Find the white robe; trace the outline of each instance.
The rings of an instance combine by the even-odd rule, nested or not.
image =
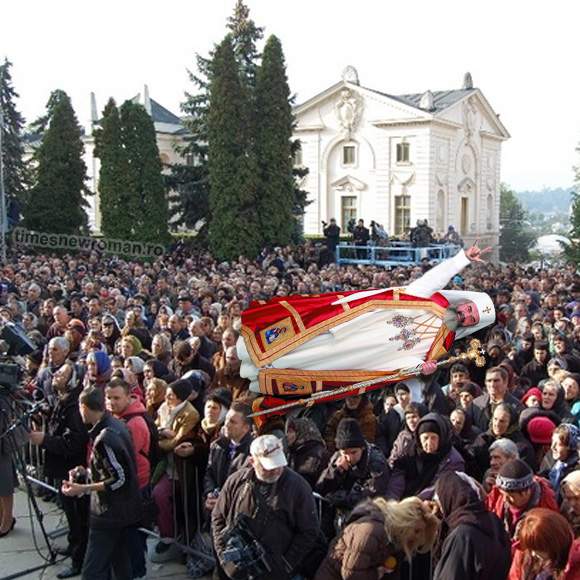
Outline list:
[[[428,310],[406,309],[379,309],[362,314],[315,337],[266,366],[270,368],[312,370],[397,370],[402,368],[417,367],[422,364],[442,323],[441,319]],[[440,291],[470,262],[462,249],[457,255],[437,265],[405,288],[405,292],[413,296],[428,298],[439,291],[452,305],[473,298],[474,293],[451,291]],[[241,376],[251,380],[250,390],[259,392],[257,379],[259,370],[252,362],[242,337],[237,342],[238,355],[242,361]],[[414,320],[406,326],[412,330],[420,327],[421,332],[412,334],[414,345],[404,348],[404,339],[400,338],[401,327],[393,324],[393,316],[403,316]],[[341,299],[335,303],[350,302],[384,292],[384,288],[358,292]],[[477,330],[481,327],[481,323],[476,326],[458,329],[458,338]]]

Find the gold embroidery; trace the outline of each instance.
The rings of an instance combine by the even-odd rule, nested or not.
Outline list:
[[[300,332],[304,332],[306,329],[304,324],[300,315],[293,306],[286,301],[280,301],[280,305],[287,309],[292,315],[297,324],[299,328]]]

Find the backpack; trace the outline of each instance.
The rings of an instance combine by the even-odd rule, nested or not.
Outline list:
[[[155,468],[161,459],[162,455],[159,446],[159,435],[158,428],[153,419],[147,412],[130,413],[123,416],[123,420],[127,423],[134,418],[139,417],[143,418],[147,426],[150,436],[150,445],[148,454],[142,451],[138,452],[149,460],[150,466],[150,473],[153,474]]]

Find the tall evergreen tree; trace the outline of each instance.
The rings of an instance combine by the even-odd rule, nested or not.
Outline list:
[[[19,95],[14,89],[10,71],[12,63],[5,59],[4,64],[0,65],[0,117],[2,121],[0,128],[2,132],[2,153],[4,184],[8,204],[16,217],[19,213],[29,185],[29,174],[23,158],[24,154],[24,147],[22,139],[22,134],[25,123],[24,117],[18,112],[15,102]]]
[[[572,193],[572,202],[570,218],[570,227],[569,236],[571,240],[571,245],[566,247],[566,255],[577,264],[580,264],[580,165],[574,168],[575,176],[574,185],[574,189]],[[580,153],[580,145],[576,149],[577,153]]]
[[[500,259],[505,261],[514,262],[525,262],[529,260],[529,251],[533,244],[535,236],[531,229],[526,225],[527,213],[517,198],[516,194],[502,183],[500,190]]]
[[[120,108],[122,142],[126,152],[127,166],[127,195],[125,199],[126,206],[132,225],[127,234],[131,239],[165,244],[169,240],[168,229],[168,205],[162,169],[153,121],[143,106],[128,100]]]
[[[209,90],[212,77],[212,63],[215,53],[215,49],[206,57],[196,54],[196,72],[189,71],[189,77],[194,86],[194,93],[186,92],[186,98],[180,107],[186,116],[184,123],[191,134],[187,145],[180,150],[181,154],[190,160],[189,164],[174,165],[167,184],[177,193],[172,196],[174,212],[182,218],[177,222],[192,228],[199,220],[205,219],[209,224],[210,214],[209,193],[210,183],[208,165],[208,136]],[[232,16],[227,20],[227,29],[230,35],[242,84],[247,90],[244,100],[252,100],[258,62],[260,56],[256,46],[263,37],[263,28],[257,26],[249,17],[249,10],[242,0],[237,0]],[[254,123],[253,116],[250,121]]]
[[[244,98],[245,93],[242,89],[230,36],[226,37],[216,49],[212,67],[212,77],[210,85],[210,103],[208,121],[210,200],[211,219],[209,233],[210,249],[220,259],[232,260],[241,254],[254,258],[260,248],[260,238],[256,210],[257,170],[254,154],[249,146],[247,119],[248,102]]]
[[[259,217],[262,238],[265,245],[290,243],[293,231],[294,187],[292,152],[292,139],[293,117],[290,102],[290,92],[287,81],[283,51],[279,39],[273,35],[268,38],[264,48],[262,64],[257,73],[256,90],[256,100],[257,114],[255,146],[259,167],[259,191],[256,210]]]
[[[101,217],[101,230],[104,235],[110,238],[123,239],[132,231],[134,218],[137,206],[130,194],[130,189],[128,183],[128,163],[126,151],[123,145],[121,119],[115,102],[111,97],[104,110],[100,125],[94,132],[95,146],[94,154],[100,159],[99,186],[99,201]]]
[[[87,215],[84,208],[89,205],[83,195],[90,193],[85,186],[86,176],[86,166],[83,160],[84,147],[81,138],[82,132],[68,95],[61,91],[54,91],[48,105],[48,116],[44,125],[46,129],[42,137],[42,141],[35,155],[37,166],[35,174],[35,183],[30,192],[24,210],[24,224],[31,229],[50,232],[74,234],[86,231]]]

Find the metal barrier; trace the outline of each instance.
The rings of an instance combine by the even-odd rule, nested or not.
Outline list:
[[[461,247],[457,245],[444,245],[432,244],[426,247],[413,247],[410,242],[392,242],[387,246],[357,246],[341,243],[336,248],[336,260],[339,265],[351,264],[376,265],[387,267],[406,266],[411,266],[420,264],[422,260],[426,258],[432,263],[437,263],[453,256],[458,253]]]

